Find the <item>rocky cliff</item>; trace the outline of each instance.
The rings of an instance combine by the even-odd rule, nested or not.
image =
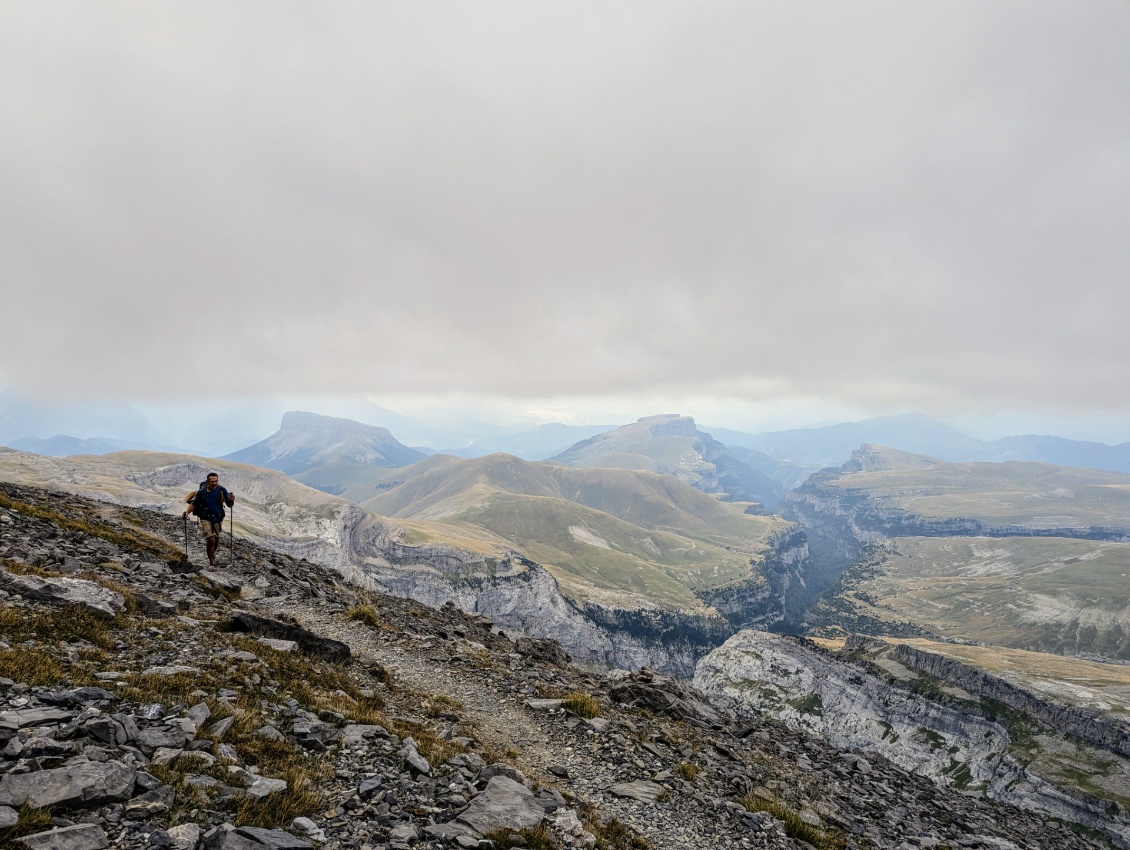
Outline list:
[[[1130,818],[1108,812],[1108,803],[1066,793],[1025,769],[1009,752],[1010,739],[1005,727],[951,700],[946,705],[876,675],[865,666],[848,663],[805,640],[744,630],[699,662],[693,682],[719,706],[749,717],[774,717],[797,729],[823,736],[837,747],[878,753],[901,766],[943,784],[1079,822],[1101,831],[1121,847],[1130,847]]]
[[[977,696],[988,699],[1019,712],[1062,734],[1075,737],[1109,752],[1130,757],[1130,721],[1089,707],[1063,705],[1037,696],[1029,691],[985,671],[935,653],[927,652],[905,644],[900,644],[891,651],[891,657],[909,668],[926,674]]]

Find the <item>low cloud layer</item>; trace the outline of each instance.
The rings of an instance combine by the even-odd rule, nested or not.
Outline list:
[[[762,3],[186,4],[6,4],[0,46],[0,260],[4,271],[0,384],[60,396],[149,400],[272,393],[479,394],[514,398],[709,393],[753,402],[800,396],[871,408],[1106,410],[1130,409],[1130,6],[1121,2]]]

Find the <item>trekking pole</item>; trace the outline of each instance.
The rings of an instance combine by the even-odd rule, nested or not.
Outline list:
[[[187,518],[187,513],[183,514],[184,528],[185,550],[185,561],[187,562],[189,559],[189,543],[188,539]]]
[[[234,566],[234,502],[231,506],[231,512],[229,522],[229,537],[230,547],[229,566]]]

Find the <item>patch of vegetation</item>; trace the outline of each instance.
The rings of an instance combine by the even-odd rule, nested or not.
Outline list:
[[[0,648],[0,676],[33,686],[41,686],[56,685],[67,677],[67,669],[50,655],[40,649]]]
[[[819,694],[813,693],[800,700],[790,701],[790,705],[797,709],[798,713],[819,717],[823,715],[823,710],[822,699]]]
[[[131,550],[147,554],[165,561],[176,561],[182,557],[181,550],[169,543],[139,530],[120,527],[89,517],[71,517],[49,508],[20,501],[0,491],[0,506],[27,516],[48,521],[63,529],[99,538]]]
[[[5,558],[0,560],[0,563],[6,571],[13,574],[26,575],[30,575],[45,578],[52,578],[60,576],[57,572],[51,571],[39,566],[30,565],[14,560]]]
[[[940,733],[926,727],[918,727],[917,731],[925,740],[929,744],[931,751],[935,751],[944,747],[946,743],[945,738]]]
[[[503,828],[485,833],[483,837],[492,842],[495,850],[511,850],[511,848],[529,848],[529,850],[557,850],[558,846],[553,840],[546,826],[540,826],[536,829],[525,829],[514,831],[507,828]]]
[[[445,695],[442,694],[429,696],[423,706],[425,714],[430,717],[440,717],[465,710],[465,706],[459,700]]]
[[[601,716],[601,710],[598,701],[591,695],[581,692],[573,692],[563,699],[562,707],[582,717],[590,719]]]
[[[371,605],[365,604],[361,604],[351,608],[346,612],[349,619],[357,621],[374,628],[381,628],[383,623],[377,612]]]
[[[45,808],[36,808],[25,803],[18,809],[18,820],[16,824],[0,829],[0,849],[5,850],[26,850],[17,840],[23,837],[47,830],[50,826],[52,815],[50,810]]]
[[[112,629],[126,626],[126,620],[122,617],[107,619],[82,606],[66,606],[41,610],[0,604],[0,635],[13,641],[39,640],[48,643],[67,643],[83,640],[103,649],[112,649],[115,645]]]
[[[651,845],[645,838],[637,834],[634,830],[614,817],[605,822],[591,805],[581,803],[579,807],[582,821],[586,830],[596,838],[595,850],[651,850]]]
[[[845,850],[846,842],[843,836],[834,832],[826,831],[803,820],[798,812],[777,800],[754,795],[747,795],[739,801],[748,812],[766,812],[783,824],[787,835],[794,840],[806,842],[819,850]]]
[[[678,775],[688,782],[693,783],[697,780],[701,770],[698,765],[690,762],[683,761],[676,766],[675,771]]]

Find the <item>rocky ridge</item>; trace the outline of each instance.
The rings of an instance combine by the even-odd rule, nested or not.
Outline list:
[[[1054,819],[948,791],[871,753],[845,752],[770,720],[739,721],[713,710],[685,686],[648,672],[598,676],[570,665],[554,642],[507,637],[484,618],[447,605],[437,610],[344,584],[336,572],[237,540],[235,564],[212,571],[189,572],[178,551],[180,518],[88,501],[77,496],[0,486],[0,555],[7,588],[0,600],[0,739],[0,840],[25,847],[234,848],[444,848],[448,847],[779,848],[1077,848],[1101,846]]]
[[[1082,823],[1102,832],[1121,847],[1130,847],[1130,819],[1106,801],[1059,789],[1019,762],[1011,752],[1009,730],[980,711],[975,696],[966,694],[967,701],[947,697],[943,691],[925,694],[914,688],[915,680],[900,680],[873,664],[855,663],[852,655],[835,655],[804,639],[743,630],[700,662],[693,682],[698,689],[739,715],[771,718],[824,737],[838,747],[872,750],[909,770],[965,792],[984,795]],[[1117,755],[1125,726],[1109,721],[1103,727],[1108,761],[1124,763]],[[971,670],[961,681],[972,686],[976,695],[990,687],[984,677]],[[1019,688],[992,690],[1018,708]],[[857,641],[846,648],[857,655],[865,644],[891,649],[880,641]],[[908,647],[900,647],[890,654],[897,659]],[[923,658],[917,658],[917,670],[929,663]],[[1101,730],[1093,730],[1088,736],[1097,737]]]

